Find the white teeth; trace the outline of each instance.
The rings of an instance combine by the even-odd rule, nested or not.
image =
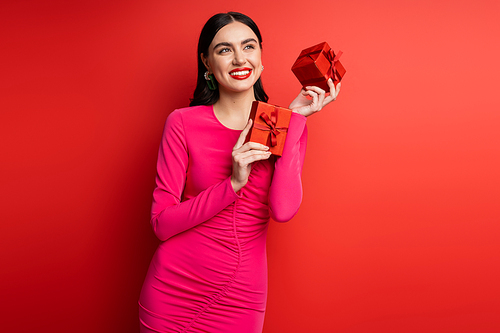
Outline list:
[[[251,72],[248,70],[244,71],[231,72],[230,75],[235,76],[240,76],[247,75]]]

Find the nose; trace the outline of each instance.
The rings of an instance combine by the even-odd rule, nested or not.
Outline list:
[[[236,50],[234,53],[233,64],[237,66],[238,66],[242,65],[246,63],[246,59],[244,55],[240,50]]]

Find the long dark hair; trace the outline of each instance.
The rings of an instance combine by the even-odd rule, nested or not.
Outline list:
[[[230,12],[226,13],[220,13],[213,16],[207,21],[202,30],[199,38],[197,54],[198,56],[198,63],[197,84],[189,106],[204,105],[212,105],[219,100],[219,90],[210,90],[207,85],[204,75],[206,68],[201,59],[201,54],[207,55],[209,47],[213,39],[219,30],[226,25],[236,21],[245,24],[254,32],[258,39],[260,48],[262,48],[262,38],[259,29],[253,20],[249,17],[243,14],[236,12]],[[254,85],[254,95],[256,100],[266,102],[268,101],[268,96],[265,92],[260,77]]]

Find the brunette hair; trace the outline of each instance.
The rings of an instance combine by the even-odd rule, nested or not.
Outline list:
[[[204,75],[206,68],[201,59],[201,54],[207,55],[209,47],[213,39],[219,30],[228,24],[236,21],[245,24],[254,32],[258,39],[260,48],[262,48],[262,38],[259,29],[253,20],[249,17],[243,14],[236,12],[230,12],[226,13],[220,13],[213,16],[207,21],[202,30],[199,38],[197,54],[198,56],[198,64],[197,83],[189,106],[204,105],[212,105],[219,100],[219,90],[210,90],[207,85]],[[266,102],[268,101],[268,96],[265,92],[260,77],[254,85],[254,95],[256,100]]]

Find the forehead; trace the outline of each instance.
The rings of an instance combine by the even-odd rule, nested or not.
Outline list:
[[[232,22],[219,30],[212,41],[211,46],[212,47],[218,43],[225,42],[234,44],[238,44],[247,39],[252,38],[258,41],[256,34],[246,25],[240,22]]]

